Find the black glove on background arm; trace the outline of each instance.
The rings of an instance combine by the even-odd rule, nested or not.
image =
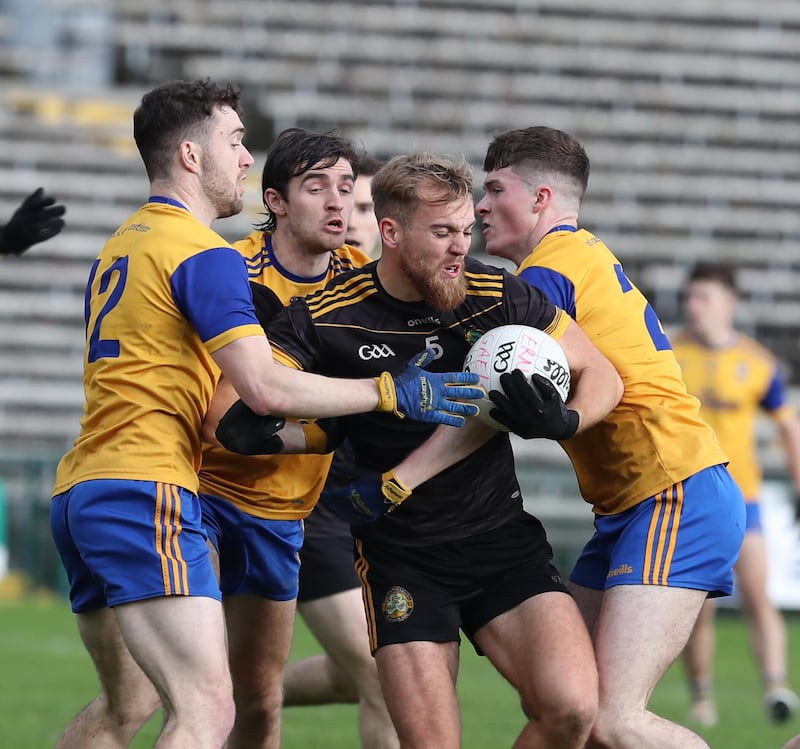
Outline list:
[[[283,441],[276,433],[283,428],[285,421],[284,417],[262,416],[252,411],[242,400],[238,400],[226,412],[220,420],[215,431],[215,436],[222,446],[232,452],[247,455],[274,454],[280,453],[284,445]]]
[[[66,225],[62,217],[67,209],[62,205],[56,205],[55,198],[45,194],[43,188],[38,188],[23,201],[6,224],[0,228],[0,255],[20,255],[33,245],[51,238],[58,234]]]
[[[553,385],[548,379],[536,373],[532,375],[530,383],[518,368],[499,377],[504,392],[493,390],[489,392],[489,397],[496,407],[490,410],[490,416],[520,436],[527,439],[542,437],[557,440],[566,440],[575,434],[579,425],[579,415],[576,411],[568,409]]]

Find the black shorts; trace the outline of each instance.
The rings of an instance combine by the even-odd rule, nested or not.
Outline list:
[[[330,596],[342,592],[360,587],[360,582],[355,572],[354,563],[354,542],[350,532],[349,523],[337,517],[322,504],[318,504],[304,522],[304,540],[300,553],[299,590],[297,599],[300,603]]]
[[[493,530],[463,539],[424,547],[405,547],[361,539],[356,542],[356,567],[362,582],[372,652],[385,645],[417,641],[460,642],[460,628],[481,654],[474,641],[474,634],[495,617],[514,608],[528,598],[546,592],[567,592],[558,571],[552,563],[552,551],[540,521],[524,512],[516,518]]]

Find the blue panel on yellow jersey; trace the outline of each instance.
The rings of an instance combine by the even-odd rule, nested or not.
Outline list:
[[[78,482],[93,479],[127,479],[162,482],[197,491],[200,456],[200,429],[219,375],[211,354],[236,339],[264,334],[255,316],[247,276],[240,256],[217,234],[175,201],[153,198],[136,212],[109,238],[93,266],[87,287],[85,306],[86,336],[85,396],[88,404],[75,445],[59,464],[54,493],[64,492]]]
[[[236,265],[243,265],[241,256],[232,247],[211,249],[188,258],[175,269],[171,281],[173,296],[182,314],[193,323],[203,341],[207,342],[234,326],[253,324],[252,299],[249,286],[241,284],[242,271],[232,272]]]
[[[242,456],[204,443],[199,493],[225,498],[246,513],[270,520],[295,520],[304,518],[311,512],[320,494],[332,459],[331,455]],[[259,230],[233,244],[244,259],[250,281],[267,287],[285,305],[294,297],[306,296],[324,287],[328,281],[344,272],[368,264],[372,259],[358,249],[344,245],[332,251],[326,273],[311,277],[301,277],[291,273],[281,266],[273,253],[270,235]]]
[[[565,276],[548,268],[534,267],[529,267],[517,274],[532,285],[542,289],[555,305],[563,309],[574,319],[576,318],[575,289],[572,282]]]
[[[730,458],[729,469],[748,501],[755,501],[760,493],[761,473],[756,446],[756,419],[760,407],[778,419],[793,414],[788,402],[785,382],[775,357],[766,349],[750,337],[740,334],[727,346],[713,348],[706,346],[683,331],[674,336],[673,345],[689,391],[701,400],[701,414],[714,430],[723,448]]]
[[[618,513],[708,467],[727,461],[710,428],[700,419],[698,400],[688,394],[676,359],[652,307],[623,271],[622,265],[601,240],[586,230],[566,230],[561,227],[545,236],[518,269],[517,274],[545,290],[555,303],[569,311],[599,350],[614,364],[624,383],[622,402],[599,424],[561,444],[575,467],[582,494],[598,514]]]

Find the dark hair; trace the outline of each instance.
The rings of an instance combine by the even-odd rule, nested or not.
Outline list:
[[[288,184],[291,179],[301,175],[313,167],[329,168],[341,159],[348,160],[353,168],[353,176],[357,176],[357,169],[361,155],[350,141],[333,132],[323,134],[300,128],[287,128],[280,133],[268,149],[262,175],[262,198],[267,189],[274,189],[285,198]],[[267,208],[266,219],[257,227],[263,231],[275,231],[276,219]]]
[[[473,196],[473,168],[462,158],[456,160],[428,153],[395,156],[380,169],[373,179],[371,189],[377,218],[390,217],[405,225],[413,211],[419,204],[442,204]]]
[[[368,155],[364,154],[359,158],[357,166],[356,164],[357,175],[362,175],[372,177],[376,175],[382,166],[382,162]]]
[[[544,126],[534,126],[526,128],[507,131],[494,137],[488,148],[484,163],[484,172],[489,172],[496,169],[521,166],[527,170],[544,173],[555,173],[567,176],[573,180],[579,189],[579,198],[583,197],[588,184],[590,165],[588,156],[582,145],[572,136],[562,131]]]
[[[133,115],[133,128],[134,138],[150,180],[167,177],[174,151],[182,141],[203,136],[216,107],[227,106],[240,114],[240,90],[232,84],[217,85],[208,79],[191,81],[173,80],[163,84],[145,94]]]
[[[719,283],[735,294],[738,292],[734,267],[726,263],[718,263],[707,261],[700,261],[691,270],[688,279],[689,283],[697,281],[711,281]]]

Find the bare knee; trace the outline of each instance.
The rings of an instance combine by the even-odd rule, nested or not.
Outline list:
[[[581,699],[575,699],[558,710],[549,710],[539,718],[546,730],[548,735],[558,738],[560,742],[557,746],[583,746],[588,738],[597,715],[598,706],[596,697],[592,695],[586,695]]]

